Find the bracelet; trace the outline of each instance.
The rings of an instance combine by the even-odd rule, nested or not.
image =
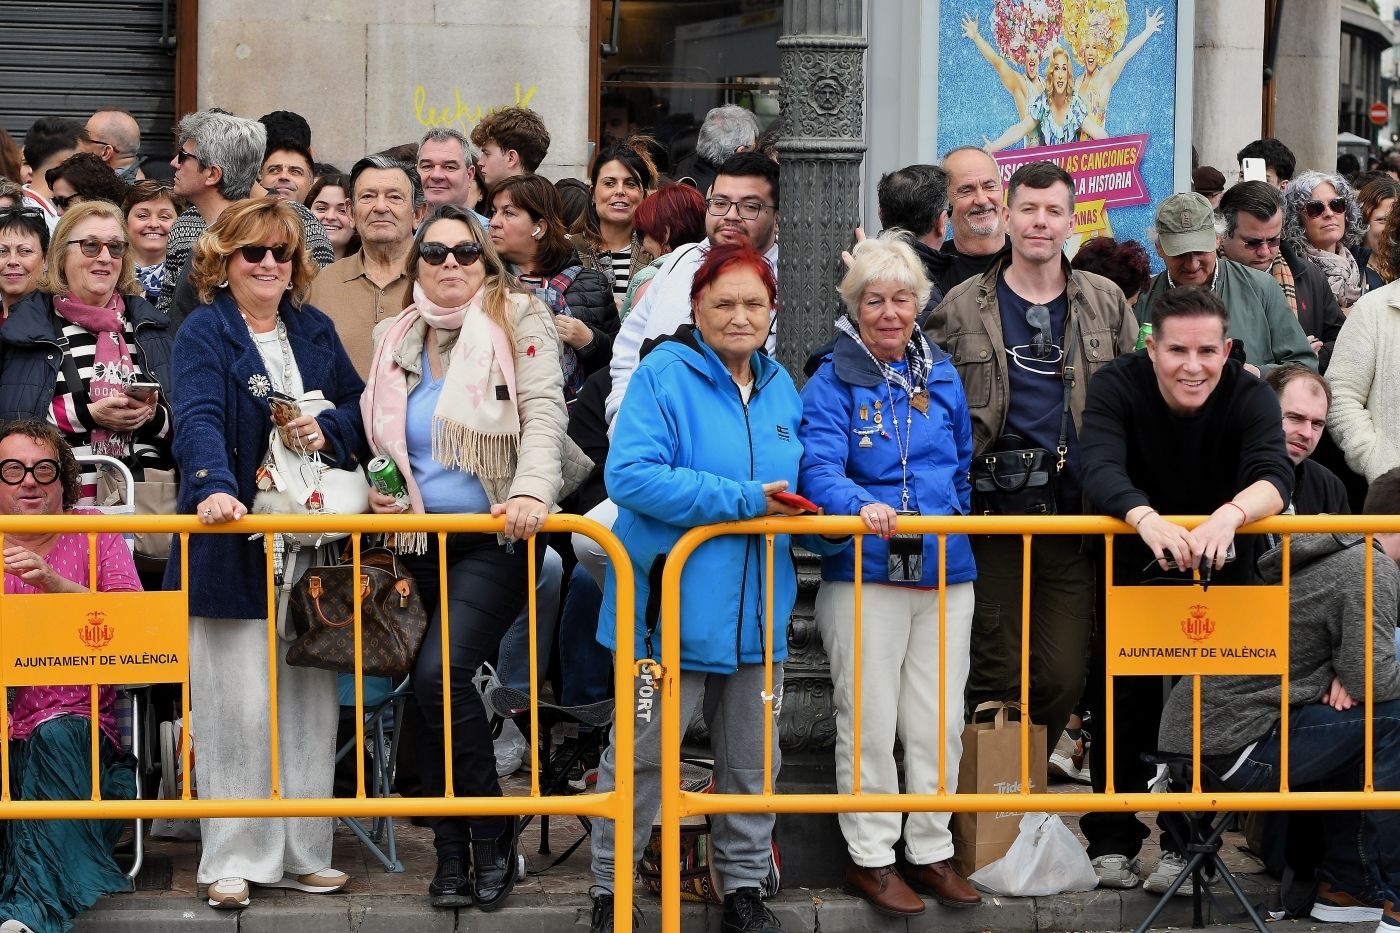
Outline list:
[[[1137,524],[1133,526],[1135,530],[1140,527],[1142,521],[1151,515],[1157,515],[1158,513],[1155,509],[1149,508],[1149,511],[1140,515]]]
[[[1240,513],[1242,521],[1241,522],[1242,525],[1248,523],[1248,516],[1244,509],[1232,500],[1222,504],[1225,506],[1230,506],[1236,509]]]

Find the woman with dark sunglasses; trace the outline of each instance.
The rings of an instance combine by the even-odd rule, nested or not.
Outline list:
[[[407,503],[371,490],[370,507],[378,513],[488,513],[505,518],[504,534],[464,533],[446,537],[447,606],[434,607],[412,679],[424,738],[420,761],[425,796],[444,794],[444,665],[450,662],[452,790],[458,798],[499,798],[492,737],[482,700],[471,680],[477,667],[490,658],[527,599],[527,546],[516,543],[535,534],[561,494],[578,485],[591,464],[565,437],[566,416],[558,335],[547,307],[517,285],[494,246],[470,211],[445,203],[434,210],[419,228],[405,268],[414,283],[412,305],[377,327],[369,380],[361,404],[370,449],[393,462],[405,485]],[[517,825],[514,817],[449,817],[430,816],[439,863],[428,893],[433,907],[497,909],[524,873],[517,854]],[[398,535],[397,547],[424,597],[440,593],[438,550],[427,534]],[[450,639],[449,658],[443,657],[441,628],[445,611]]]
[[[1360,244],[1366,230],[1355,192],[1343,177],[1316,171],[1305,171],[1295,176],[1283,193],[1285,204],[1284,239],[1294,247],[1299,255],[1316,264],[1324,273],[1342,311],[1346,314],[1366,289],[1366,282],[1362,272],[1363,265],[1350,247]]]
[[[364,453],[359,398],[364,386],[326,314],[302,302],[315,272],[300,217],[286,200],[258,197],[232,203],[198,240],[189,281],[201,302],[179,328],[173,372],[177,432],[173,447],[181,472],[178,509],[210,526],[238,520],[249,512],[260,489],[270,490],[275,481],[268,459],[273,392],[317,410],[278,424],[284,445],[309,457],[306,466],[355,468]],[[262,535],[212,534],[189,537],[190,677],[194,734],[200,735],[195,777],[208,797],[266,799],[272,793],[267,700],[269,689],[266,556]],[[250,883],[317,894],[341,890],[349,876],[331,867],[334,822],[330,819],[237,818],[202,820],[202,851],[198,875],[213,909],[237,909],[250,904]],[[324,798],[332,795],[339,703],[334,672],[286,664],[284,651],[277,651],[279,770],[283,798]],[[167,569],[167,588],[181,587],[178,540]]]
[[[126,463],[140,483],[148,470],[173,470],[170,446],[173,425],[169,403],[170,365],[174,335],[167,318],[146,300],[134,276],[134,262],[121,209],[107,201],[92,201],[71,206],[58,222],[47,252],[47,267],[36,281],[37,289],[14,305],[0,330],[0,420],[37,419],[56,425],[79,457],[94,454],[110,455]],[[99,477],[96,466],[87,466],[82,476],[82,505],[95,504]],[[130,385],[155,382],[158,388],[133,398]]]

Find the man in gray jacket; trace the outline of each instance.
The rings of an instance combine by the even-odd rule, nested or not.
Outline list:
[[[1395,652],[1396,613],[1400,607],[1400,534],[1376,533],[1375,548],[1368,550],[1361,535],[1327,534],[1296,535],[1292,537],[1289,656],[1289,784],[1293,787],[1322,781],[1331,789],[1361,789],[1365,722],[1365,567],[1369,560],[1373,575],[1373,779],[1376,790],[1400,790],[1400,671]],[[1378,932],[1400,930],[1400,810],[1338,811],[1325,821],[1323,863],[1312,918],[1336,922],[1379,921]],[[1201,679],[1201,760],[1233,791],[1266,791],[1278,788],[1281,683],[1274,676],[1207,676]],[[1158,745],[1166,752],[1190,755],[1192,739],[1191,678],[1180,679],[1163,713]],[[1400,471],[1399,467],[1377,478],[1368,492],[1364,513],[1392,515],[1400,511]],[[1259,570],[1266,583],[1280,583],[1283,563],[1282,548],[1274,548],[1260,559]]]

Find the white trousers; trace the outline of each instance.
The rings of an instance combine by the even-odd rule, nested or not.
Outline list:
[[[190,618],[190,668],[195,772],[199,797],[215,799],[268,799],[271,794],[267,620],[194,617]],[[330,867],[334,827],[332,818],[233,818],[201,820],[202,852],[197,881],[204,884],[231,877],[264,884]],[[284,798],[328,798],[332,796],[338,705],[335,673],[285,664],[286,644],[279,639],[277,649],[279,760]]]
[[[932,794],[937,792],[939,759],[938,726],[940,712],[938,591],[868,583],[863,586],[861,657],[862,683],[860,788],[865,793],[899,793],[899,782],[894,750],[896,736],[903,747],[906,793]],[[853,707],[856,648],[854,634],[854,583],[823,581],[817,598],[816,620],[831,666],[837,715],[836,782],[839,793],[851,793],[854,775]],[[945,783],[948,794],[956,791],[964,722],[964,691],[969,669],[971,623],[974,605],[972,582],[947,586],[945,675],[941,693],[941,714],[945,731],[941,754],[946,770]],[[852,860],[859,867],[882,867],[895,862],[894,846],[901,836],[901,813],[840,813],[839,820]],[[922,865],[943,861],[953,855],[949,813],[909,813],[902,828],[907,860]]]

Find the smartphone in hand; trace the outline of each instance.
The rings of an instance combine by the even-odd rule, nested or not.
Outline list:
[[[302,412],[298,401],[290,396],[277,392],[271,392],[268,397],[273,423],[280,428],[286,426],[301,416]]]
[[[158,382],[134,381],[127,384],[124,389],[124,394],[133,400],[144,403],[148,403],[158,394],[160,387]]]

